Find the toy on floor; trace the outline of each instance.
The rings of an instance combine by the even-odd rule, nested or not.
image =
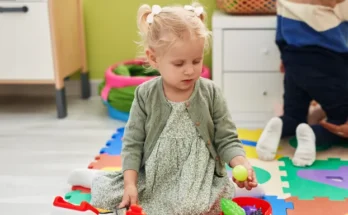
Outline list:
[[[221,209],[224,215],[246,215],[246,213],[244,209],[242,208],[236,203],[231,200],[223,198],[221,200],[220,206],[221,204]]]
[[[221,208],[224,215],[263,215],[262,210],[261,208],[257,208],[256,206],[244,206],[242,207],[240,206],[232,200],[227,199],[223,198],[222,200],[221,198]]]
[[[271,215],[272,213],[272,208],[269,202],[259,198],[247,197],[238,197],[231,200],[226,199],[222,199],[221,202],[221,207],[222,211],[221,215],[240,215],[238,214],[245,215]]]
[[[99,214],[98,210],[88,203],[84,201],[79,205],[74,205],[64,200],[63,197],[57,196],[54,201],[53,204],[54,207],[52,209],[51,215],[97,215]]]
[[[246,213],[246,215],[263,215],[262,212],[263,211],[259,208],[258,210],[255,206],[246,206],[242,207]]]
[[[126,215],[146,215],[146,214],[143,210],[141,206],[137,205],[131,205],[130,208],[126,213]]]
[[[232,171],[233,177],[237,180],[241,182],[246,181],[248,176],[248,172],[246,168],[245,167],[241,165],[238,165],[234,167]]]

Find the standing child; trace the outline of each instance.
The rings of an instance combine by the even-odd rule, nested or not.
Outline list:
[[[257,152],[260,159],[265,160],[270,160],[274,159],[278,146],[281,137],[292,136],[296,134],[298,145],[292,161],[294,165],[301,166],[313,165],[316,155],[316,147],[328,147],[336,143],[343,143],[348,144],[348,138],[331,132],[319,124],[310,126],[306,123],[309,104],[314,98],[321,106],[327,116],[327,122],[339,126],[345,124],[348,118],[348,0],[277,0],[278,19],[277,32],[277,40],[285,70],[284,91],[284,113],[282,117],[273,118],[266,126],[257,144]]]
[[[244,182],[238,182],[234,179],[238,186],[249,190],[257,186],[255,175],[246,157],[222,94],[212,81],[200,77],[202,70],[204,51],[208,48],[210,33],[204,23],[205,14],[202,7],[198,4],[191,6],[179,6],[165,7],[144,5],[139,8],[138,15],[138,26],[147,58],[151,67],[158,70],[161,76],[144,83],[137,88],[124,134],[122,153],[123,172],[103,172],[94,177],[91,187],[91,204],[98,208],[113,209],[138,203],[142,206],[147,214],[154,215],[174,214],[181,215],[220,214],[220,198],[232,198],[234,194],[234,186],[226,174],[225,163],[233,167],[237,165],[244,165],[248,170],[248,179]]]

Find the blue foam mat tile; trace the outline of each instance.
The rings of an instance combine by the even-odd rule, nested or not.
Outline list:
[[[122,140],[124,132],[124,127],[120,127],[122,128],[118,128],[114,134],[112,135],[111,139],[106,142],[106,147],[102,148],[99,153],[102,154],[116,155],[120,155],[121,154],[122,146]]]
[[[289,202],[286,202],[285,199],[280,199],[276,196],[267,196],[267,195],[262,198],[267,201],[271,204],[272,210],[272,214],[277,215],[287,215],[287,209],[294,209],[293,203]]]
[[[122,147],[105,147],[100,150],[100,154],[116,155],[120,155],[121,153]]]
[[[116,133],[112,135],[111,139],[121,139],[123,137],[123,133]]]
[[[115,131],[121,133],[123,134],[125,129],[125,128],[126,127],[123,127],[119,128]]]
[[[111,139],[116,139],[117,138],[122,139],[122,136],[123,138],[125,128],[123,127],[120,128],[119,127],[113,135],[112,135]]]
[[[106,144],[106,146],[110,148],[111,147],[121,148],[122,146],[122,139],[120,138],[117,138],[109,140]]]

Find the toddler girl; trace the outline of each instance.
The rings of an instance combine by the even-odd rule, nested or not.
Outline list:
[[[204,23],[205,15],[203,9],[200,5],[196,4],[192,6],[178,6],[166,7],[142,5],[138,11],[138,25],[143,45],[149,64],[160,72],[161,76],[144,83],[136,88],[134,100],[130,112],[130,116],[125,128],[122,152],[122,158],[123,172],[99,172],[93,177],[91,189],[91,204],[98,208],[113,210],[117,207],[121,208],[134,204],[140,204],[148,215],[181,214],[193,215],[204,214],[220,214],[220,198],[234,198],[234,186],[226,174],[225,163],[233,167],[237,165],[244,165],[248,170],[248,179],[244,182],[233,181],[241,188],[245,187],[249,190],[257,186],[255,175],[249,163],[245,157],[245,152],[237,135],[235,126],[231,119],[223,95],[211,80],[201,78],[204,50],[208,49],[210,33]]]

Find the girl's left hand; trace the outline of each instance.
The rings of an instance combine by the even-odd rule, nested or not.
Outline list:
[[[236,183],[239,188],[245,188],[248,190],[250,190],[256,187],[257,187],[258,184],[254,170],[247,159],[243,157],[237,156],[230,162],[230,165],[232,168],[238,165],[242,165],[247,169],[248,173],[248,177],[246,181],[240,182],[242,181],[237,181],[234,177],[232,178],[234,182],[235,183]]]

